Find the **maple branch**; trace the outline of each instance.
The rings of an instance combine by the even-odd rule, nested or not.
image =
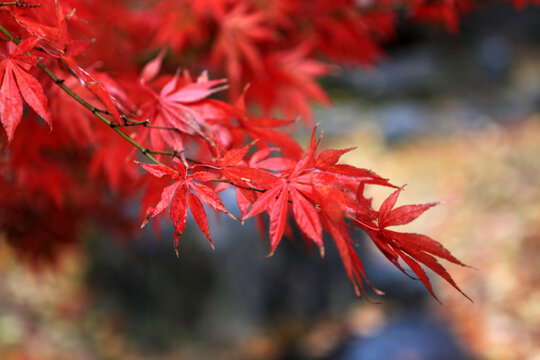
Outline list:
[[[14,0],[16,1],[6,2],[0,2],[0,6],[14,6],[19,7],[32,8],[41,7],[41,4],[26,4],[22,2],[19,0]]]
[[[147,149],[148,152],[154,155],[164,155],[172,157],[170,158],[175,157],[181,159],[183,159],[179,154],[184,152],[184,150],[176,151],[178,150],[168,151],[159,151],[155,150]]]
[[[114,126],[128,127],[141,126],[149,128],[163,130],[167,130],[180,132],[182,131],[178,129],[173,127],[166,127],[162,126],[152,125],[150,119],[148,119],[141,121],[134,120],[130,118],[123,114],[121,114],[120,117],[123,123],[112,122]],[[110,111],[103,109],[95,107],[95,111],[103,114],[112,116],[113,115]]]
[[[166,127],[162,126],[152,125],[150,119],[144,120],[145,121],[140,121],[134,120],[129,118],[124,115],[120,115],[120,118],[124,121],[123,123],[119,123],[113,122],[113,125],[116,126],[128,127],[141,126],[153,129],[165,130],[176,131],[181,133],[181,130],[178,129],[173,127]],[[105,110],[99,110],[99,112],[109,115],[112,115],[109,111]]]
[[[136,126],[141,125],[146,126],[150,124],[150,119],[147,119],[143,121],[139,121],[135,120],[129,118],[124,115],[122,115],[120,116],[126,126],[129,126],[126,124],[130,123],[134,125],[132,126]]]
[[[122,126],[126,127],[133,126],[140,126],[147,127],[153,129],[165,130],[174,131],[182,133],[180,129],[172,127],[166,127],[162,126],[152,125],[150,119],[147,119],[143,121],[139,121],[131,119],[123,114],[119,116],[124,123],[113,123],[117,126]],[[96,108],[96,111],[106,115],[113,115],[111,112],[105,109]],[[209,138],[202,134],[201,133],[201,137],[211,145],[215,145]],[[128,124],[128,122],[131,123],[132,124]]]
[[[116,123],[106,118],[99,109],[95,107],[82,98],[70,88],[64,84],[64,80],[59,78],[44,64],[39,59],[36,64],[52,81],[76,101],[87,109],[119,135],[135,147],[145,156],[153,162],[159,165],[165,165],[154,157],[153,154],[161,154],[161,152],[157,152],[146,148],[129,136],[116,126]],[[4,26],[0,25],[0,32],[9,38],[16,44],[18,45],[21,41],[13,36]]]

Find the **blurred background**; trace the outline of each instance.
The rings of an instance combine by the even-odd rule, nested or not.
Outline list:
[[[398,41],[385,47],[389,57],[373,69],[341,68],[323,81],[334,102],[333,107],[316,109],[316,118],[325,132],[323,147],[333,148],[358,147],[342,161],[374,170],[398,185],[408,183],[400,203],[445,202],[406,228],[411,231],[428,234],[441,242],[472,269],[449,265],[448,270],[474,303],[434,277],[443,306],[436,302],[419,282],[408,279],[374,252],[366,238],[360,238],[358,251],[374,284],[388,295],[356,300],[334,245],[327,241],[323,260],[314,249],[306,249],[300,240],[283,241],[273,257],[267,258],[267,239],[261,238],[251,221],[243,226],[223,218],[214,218],[211,228],[217,249],[211,250],[202,234],[190,225],[181,240],[179,259],[173,254],[171,230],[156,240],[150,230],[137,239],[119,240],[93,227],[82,235],[85,246],[65,254],[54,269],[34,269],[22,266],[0,238],[0,359],[265,359],[400,360],[455,359],[540,359],[540,92],[540,8],[531,6],[520,12],[499,3],[464,17],[460,35],[449,35],[446,31],[414,25],[399,29]],[[388,193],[378,189],[372,192],[376,208]],[[306,143],[308,132],[299,129],[298,138]],[[232,194],[227,207],[234,208]]]

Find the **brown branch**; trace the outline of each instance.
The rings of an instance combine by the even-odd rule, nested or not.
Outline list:
[[[12,6],[28,8],[32,8],[41,7],[41,4],[26,4],[23,2],[19,0],[15,0],[17,1],[5,2],[0,2],[0,6]]]

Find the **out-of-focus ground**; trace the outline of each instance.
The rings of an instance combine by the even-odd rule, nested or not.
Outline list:
[[[0,239],[0,360],[173,359],[333,359],[338,360],[373,359],[420,360],[437,359],[540,360],[540,65],[539,32],[539,12],[517,17],[504,7],[466,20],[463,37],[430,36],[390,50],[389,59],[373,71],[346,71],[328,81],[336,106],[316,111],[325,135],[322,146],[336,148],[358,146],[342,161],[372,169],[397,185],[408,184],[400,199],[400,204],[444,201],[406,229],[427,234],[438,240],[472,268],[444,264],[463,290],[475,301],[471,303],[449,285],[434,279],[442,307],[418,283],[401,275],[372,252],[367,240],[359,237],[361,256],[374,283],[389,294],[373,303],[355,299],[332,243],[327,241],[327,257],[322,260],[299,245],[281,243],[274,257],[265,259],[266,245],[251,228],[241,229],[224,220],[213,227],[216,249],[212,252],[196,231],[182,238],[181,257],[176,260],[167,236],[160,242],[153,239],[136,239],[132,245],[120,245],[95,230],[87,234],[84,248],[67,253],[52,271],[23,267]],[[377,207],[389,190],[370,189]],[[405,32],[404,38],[416,38]]]

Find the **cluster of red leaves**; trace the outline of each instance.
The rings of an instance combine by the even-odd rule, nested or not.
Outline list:
[[[281,128],[293,122],[271,117],[277,111],[290,119],[300,116],[311,125],[310,101],[328,103],[328,97],[315,80],[331,69],[320,57],[340,63],[371,64],[382,55],[380,44],[393,36],[398,12],[405,19],[440,22],[450,30],[456,30],[459,14],[477,5],[473,0],[385,0],[381,1],[323,0],[143,0],[137,1],[21,0],[0,2],[0,27],[6,47],[0,50],[0,119],[4,127],[0,165],[0,230],[20,253],[35,258],[52,258],[66,244],[73,243],[89,217],[118,226],[118,213],[124,202],[142,193],[143,224],[168,212],[176,230],[175,249],[186,224],[188,209],[205,235],[212,243],[205,206],[232,216],[220,200],[219,193],[227,187],[234,187],[242,221],[251,217],[269,216],[270,254],[274,252],[293,218],[307,239],[313,242],[324,254],[323,233],[332,235],[357,294],[362,294],[365,275],[349,232],[355,228],[365,231],[384,255],[401,270],[399,259],[406,263],[432,293],[431,284],[419,263],[423,264],[457,287],[435,256],[461,265],[441,244],[424,235],[395,232],[387,227],[409,223],[434,204],[393,207],[401,190],[369,170],[338,163],[340,156],[351,149],[316,151],[319,141],[314,132],[306,152]],[[365,185],[385,186],[398,189],[376,211],[364,194]],[[138,150],[154,163],[140,164],[149,174],[143,176],[134,161]],[[231,103],[209,97],[227,88]],[[202,73],[197,78],[176,69],[182,64]],[[260,105],[259,117],[248,112],[246,104]],[[209,80],[208,71],[222,80]],[[513,1],[519,7],[524,1]]]

